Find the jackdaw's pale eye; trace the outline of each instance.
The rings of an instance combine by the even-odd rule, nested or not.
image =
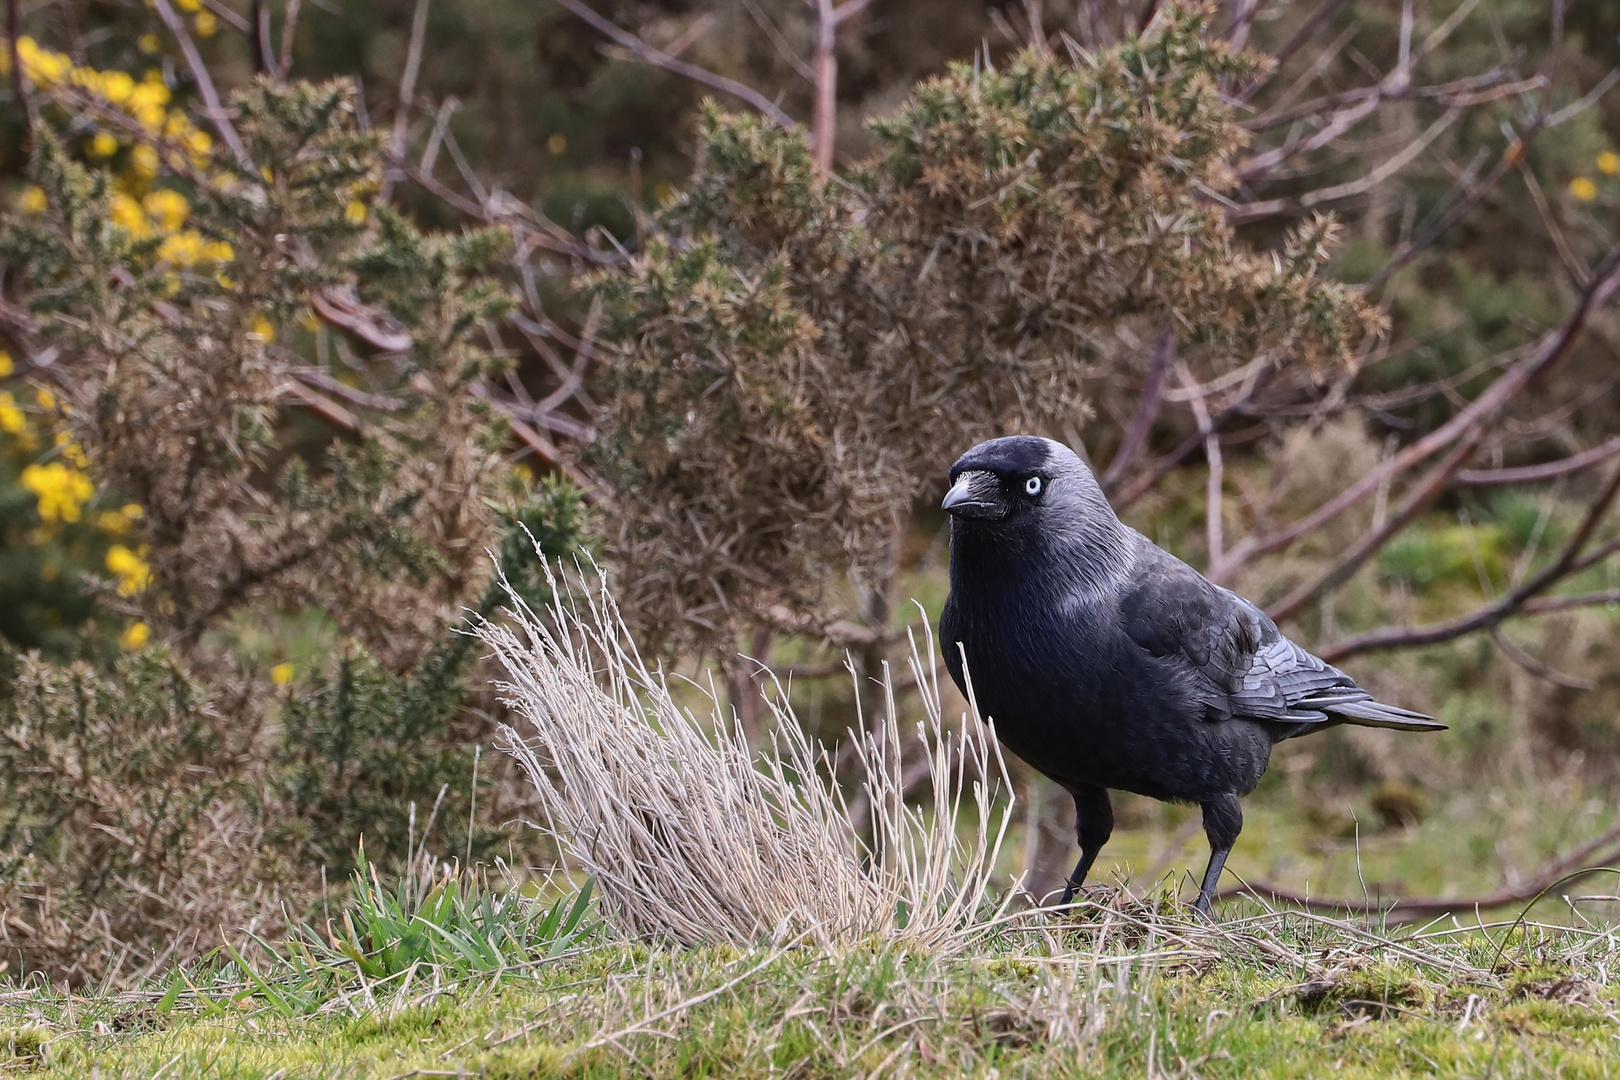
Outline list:
[[[1024,487],[1026,494],[1032,497],[1039,496],[1043,489],[1043,481],[1041,477],[1037,476],[1031,476],[1026,481]]]

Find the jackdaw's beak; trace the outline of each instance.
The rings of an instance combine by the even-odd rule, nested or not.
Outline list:
[[[942,502],[941,508],[954,516],[990,520],[1005,518],[1008,509],[1001,499],[1001,483],[994,473],[984,470],[969,470],[960,474]]]

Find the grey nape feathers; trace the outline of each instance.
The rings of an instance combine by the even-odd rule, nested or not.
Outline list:
[[[1060,902],[1067,905],[1112,832],[1109,788],[1201,806],[1212,853],[1195,907],[1207,915],[1224,863],[1243,825],[1238,797],[1256,788],[1275,742],[1342,723],[1420,731],[1444,729],[1428,716],[1376,702],[1348,676],[1288,640],[1256,606],[1210,581],[1118,520],[1087,465],[1065,446],[1044,438],[1017,436],[982,442],[955,462],[943,506],[951,515],[951,587],[941,623],[947,666],[965,692],[964,651],[977,702],[1007,747],[1073,794],[1081,856]]]

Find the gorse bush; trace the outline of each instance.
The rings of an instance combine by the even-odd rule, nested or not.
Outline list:
[[[701,120],[698,177],[662,211],[665,231],[623,270],[602,272],[593,285],[608,314],[607,409],[593,455],[615,493],[608,530],[628,617],[646,637],[728,650],[744,626],[824,630],[844,616],[827,587],[845,573],[880,598],[893,578],[897,530],[912,502],[962,448],[1005,431],[1075,432],[1099,404],[1130,411],[1122,374],[1147,361],[1123,348],[1119,331],[1174,335],[1183,359],[1208,378],[1255,359],[1323,374],[1351,366],[1360,343],[1384,324],[1355,290],[1324,276],[1335,226],[1315,218],[1270,252],[1239,246],[1217,196],[1232,187],[1231,158],[1247,141],[1219,87],[1251,76],[1264,62],[1205,36],[1205,10],[1176,4],[1143,36],[1071,63],[1030,51],[1000,70],[962,65],[917,87],[905,107],[869,126],[879,150],[842,177],[819,182],[803,134],[710,106]],[[881,636],[893,605],[881,601],[861,614]]]
[[[351,91],[334,86],[254,89],[239,97],[241,135],[263,176],[216,154],[200,169],[194,156],[178,160],[171,196],[186,208],[178,231],[117,187],[110,172],[76,164],[48,132],[42,133],[36,178],[46,206],[8,221],[0,257],[17,269],[40,333],[71,352],[70,368],[85,375],[61,388],[71,408],[64,425],[92,457],[99,481],[143,508],[133,536],[150,550],[151,587],[115,601],[167,630],[188,652],[201,635],[246,602],[316,606],[398,668],[417,659],[430,637],[480,585],[479,555],[494,542],[493,514],[473,493],[492,480],[502,431],[478,401],[459,391],[472,374],[499,361],[469,344],[471,329],[503,306],[501,290],[476,278],[500,245],[489,233],[428,238],[372,200],[380,175],[377,139],[356,127]],[[264,476],[278,445],[278,400],[301,357],[275,342],[308,315],[316,293],[347,288],[406,320],[410,343],[395,364],[394,379],[411,393],[391,423],[329,447],[317,471],[300,458]]]
[[[37,561],[54,556],[83,609],[66,607],[56,654],[84,658],[67,668],[34,656],[5,658],[0,703],[0,959],[17,969],[87,980],[215,946],[221,926],[235,936],[305,910],[325,879],[341,883],[361,842],[387,866],[417,842],[481,857],[493,848],[503,802],[500,766],[474,773],[475,746],[489,728],[467,699],[476,653],[461,628],[465,612],[491,614],[497,597],[491,554],[510,580],[538,590],[530,532],[558,557],[578,549],[588,525],[579,493],[563,483],[532,484],[502,461],[506,425],[468,387],[507,364],[478,335],[509,304],[506,288],[485,270],[506,243],[495,231],[426,234],[376,199],[382,173],[378,136],[360,129],[350,86],[259,83],[234,99],[245,160],[167,123],[111,73],[57,73],[58,58],[37,50],[30,64],[63,113],[126,121],[133,167],[115,172],[72,148],[51,125],[37,131],[33,192],[0,227],[0,259],[18,290],[34,340],[57,351],[50,367],[33,373],[40,405],[14,426],[15,396],[4,401],[7,449],[48,546],[23,544]],[[311,609],[324,615],[322,651],[300,667],[246,650],[243,632]],[[305,405],[329,423],[313,437],[292,407]]]

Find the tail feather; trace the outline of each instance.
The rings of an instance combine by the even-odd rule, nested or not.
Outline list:
[[[1354,725],[1412,731],[1430,731],[1445,730],[1447,726],[1428,715],[1378,702],[1369,698],[1361,701],[1335,703],[1326,707],[1326,711],[1335,718]]]

